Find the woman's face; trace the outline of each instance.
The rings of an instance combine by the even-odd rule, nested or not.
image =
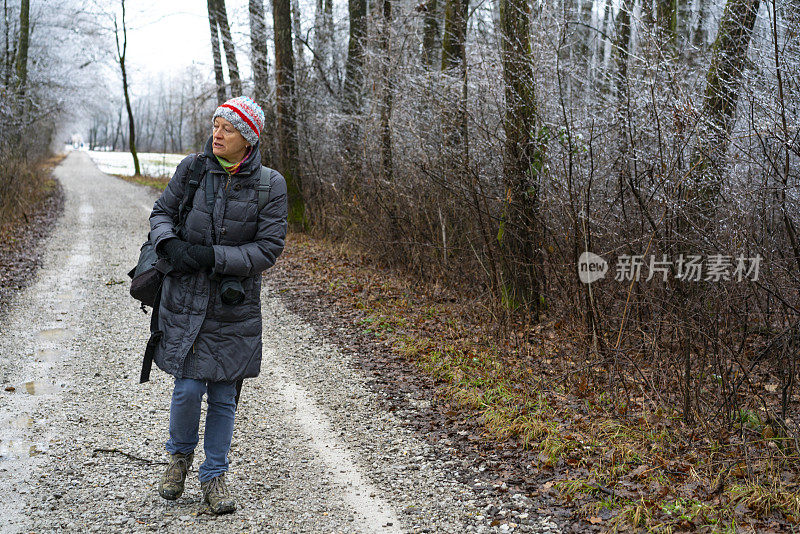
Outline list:
[[[227,120],[219,116],[214,118],[212,131],[213,153],[217,156],[221,157],[232,163],[240,161],[244,156],[249,144],[237,129]]]

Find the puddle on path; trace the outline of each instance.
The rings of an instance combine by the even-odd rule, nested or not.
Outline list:
[[[18,388],[17,391],[23,391],[30,395],[40,395],[57,394],[63,389],[63,385],[60,386],[55,384],[41,381],[34,380],[26,382],[25,381],[24,388]]]
[[[33,418],[29,415],[25,414],[20,414],[10,420],[11,427],[20,429],[31,428],[33,427],[34,422]]]
[[[69,267],[77,267],[82,266],[91,262],[92,258],[91,254],[85,254],[77,253],[71,255],[69,259]]]
[[[68,290],[59,293],[54,296],[56,300],[64,301],[68,301],[75,300],[77,296],[76,291],[72,290]]]
[[[15,460],[29,458],[45,452],[47,448],[46,444],[32,442],[27,440],[19,440],[9,439],[11,440],[0,439],[0,461]]]
[[[72,336],[73,332],[71,330],[63,328],[51,328],[49,329],[44,329],[39,331],[37,335],[40,339],[47,341],[60,341]]]
[[[62,360],[67,356],[65,351],[50,349],[37,349],[34,358],[37,362],[48,362],[50,363]]]

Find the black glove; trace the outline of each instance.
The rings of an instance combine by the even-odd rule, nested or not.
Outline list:
[[[186,253],[191,246],[189,243],[178,238],[172,238],[164,242],[162,248],[166,254],[172,267],[179,272],[190,273],[195,272],[200,270],[200,265],[191,257]]]
[[[201,269],[212,269],[215,264],[215,253],[212,246],[207,246],[196,244],[194,244],[189,246],[186,253],[190,257],[199,265]]]

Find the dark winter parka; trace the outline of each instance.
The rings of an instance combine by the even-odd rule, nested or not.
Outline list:
[[[284,178],[276,171],[272,173],[269,200],[258,214],[258,193],[255,187],[260,181],[261,157],[257,146],[238,173],[229,176],[212,153],[212,138],[205,145],[205,169],[185,224],[177,237],[194,244],[213,245],[215,256],[214,273],[243,277],[244,301],[236,305],[228,305],[221,301],[218,281],[207,272],[183,273],[172,271],[164,279],[159,310],[159,327],[164,333],[154,355],[154,361],[159,368],[173,376],[212,381],[232,381],[259,375],[262,354],[261,273],[274,264],[284,248],[288,216],[287,190]],[[181,161],[160,198],[156,201],[150,217],[151,238],[158,252],[160,243],[175,236],[175,222],[194,154]],[[206,203],[205,180],[213,179],[216,192],[212,215]]]

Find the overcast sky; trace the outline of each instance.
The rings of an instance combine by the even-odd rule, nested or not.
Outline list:
[[[179,73],[186,69],[193,61],[207,66],[209,74],[213,74],[210,41],[210,33],[205,0],[141,0],[134,2],[126,2],[126,21],[129,28],[128,37],[127,64],[131,71],[131,81],[135,88],[152,79],[160,73]],[[248,4],[247,0],[226,0],[227,11],[236,47],[238,65],[243,78],[250,77]],[[271,16],[266,22],[271,28]]]

